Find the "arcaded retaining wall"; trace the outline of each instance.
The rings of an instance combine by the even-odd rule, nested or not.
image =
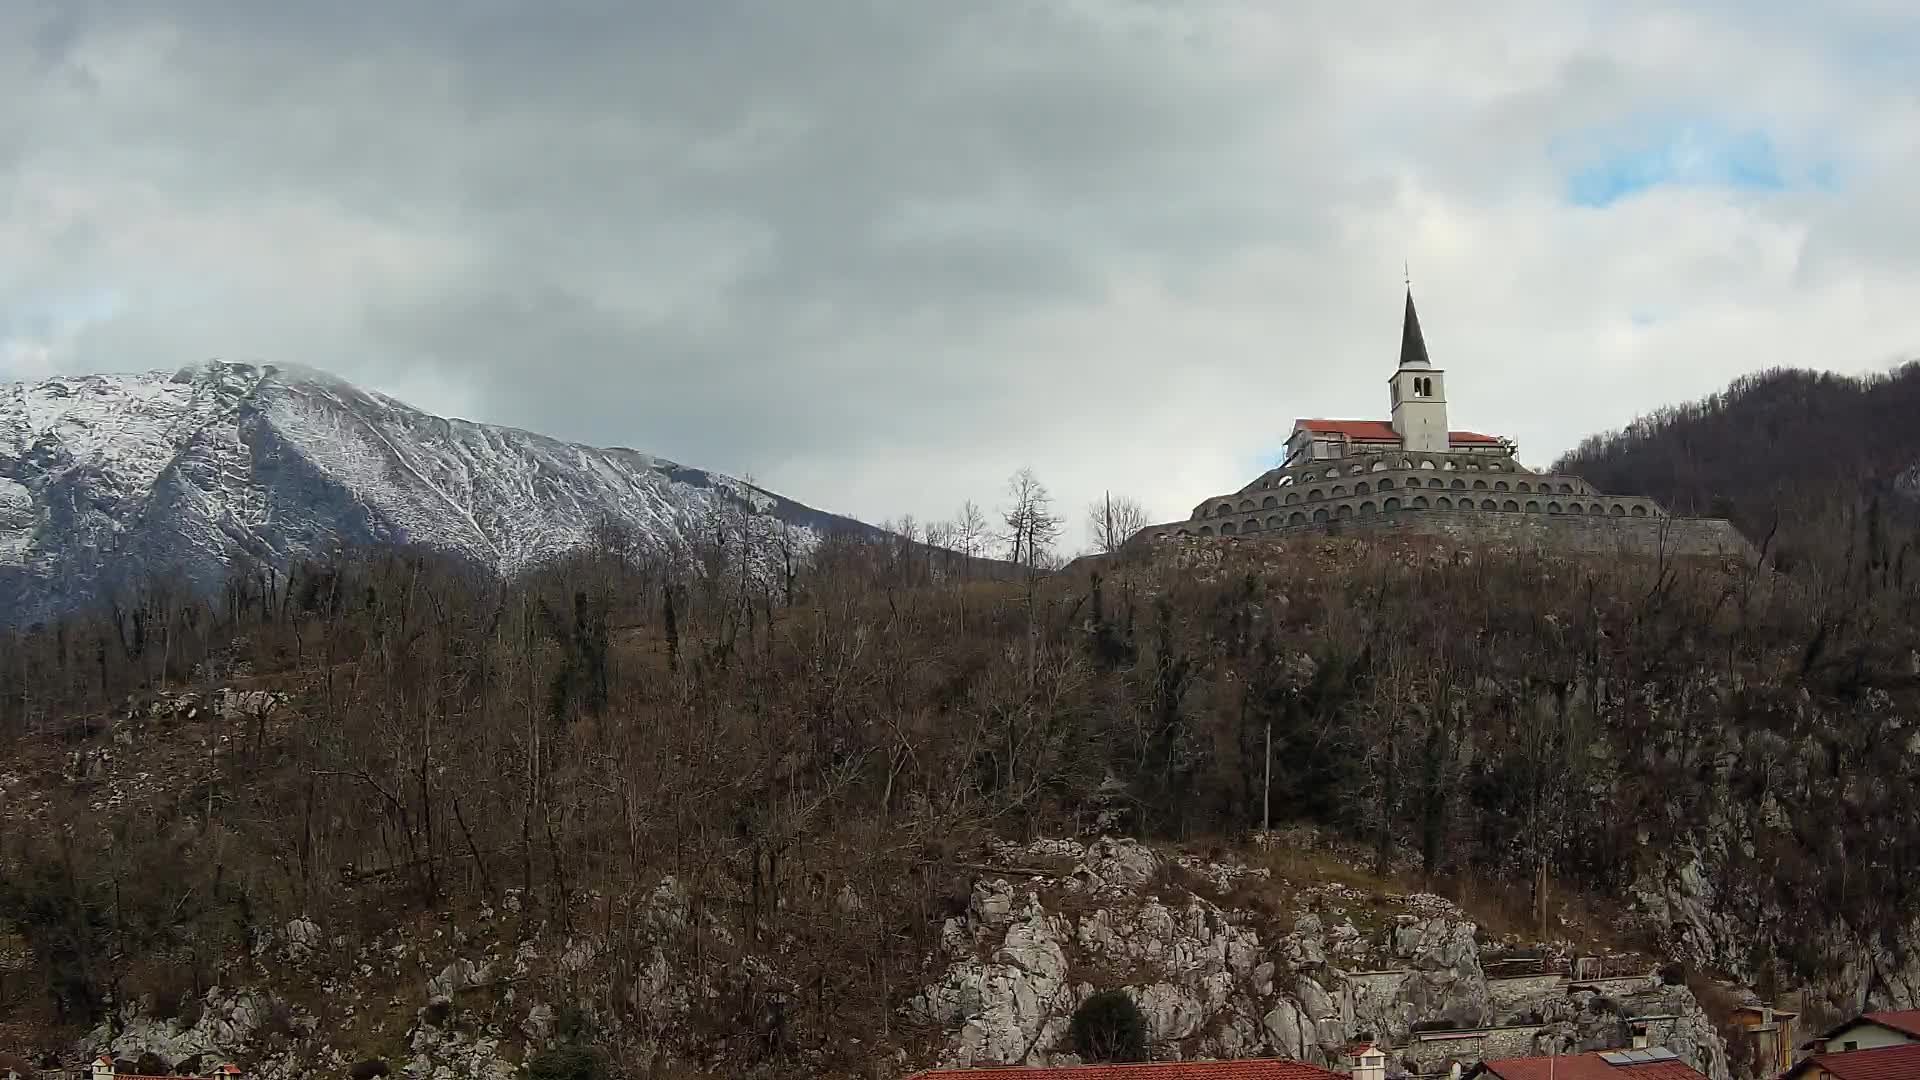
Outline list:
[[[1375,532],[1392,534],[1438,536],[1464,543],[1490,543],[1592,554],[1629,553],[1643,555],[1720,556],[1755,557],[1752,545],[1725,519],[1674,517],[1652,518],[1583,517],[1421,510],[1399,512],[1331,523],[1320,530],[1330,534]]]
[[[1425,509],[1400,509],[1366,516],[1261,531],[1229,538],[1240,542],[1305,535],[1392,535],[1440,537],[1463,544],[1492,544],[1591,554],[1611,554],[1738,557],[1752,560],[1758,553],[1730,522],[1718,518],[1588,516]],[[1138,538],[1144,542],[1177,542],[1185,533],[1182,525],[1144,529]]]

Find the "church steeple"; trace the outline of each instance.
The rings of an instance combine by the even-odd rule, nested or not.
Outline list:
[[[1393,428],[1401,437],[1403,450],[1446,453],[1450,448],[1443,372],[1431,364],[1409,286],[1406,297],[1399,365],[1390,380]]]
[[[1431,365],[1409,286],[1407,290],[1403,323],[1403,335],[1399,360],[1399,368],[1429,368]]]

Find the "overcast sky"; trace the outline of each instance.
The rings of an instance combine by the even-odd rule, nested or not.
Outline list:
[[[948,516],[964,498],[999,503],[1008,472],[1030,463],[1074,514],[1105,488],[1137,495],[1166,520],[1272,462],[1295,416],[1384,417],[1408,264],[1433,360],[1447,369],[1453,426],[1513,436],[1536,467],[1588,434],[1777,364],[1873,371],[1920,352],[1920,21],[1910,0],[1731,0],[1670,12],[1666,4],[1169,0],[799,0],[90,3],[80,0],[0,0],[0,381],[76,372],[168,369],[213,357],[313,365],[432,410],[748,475],[798,500],[867,519]]]

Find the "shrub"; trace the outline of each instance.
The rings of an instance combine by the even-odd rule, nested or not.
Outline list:
[[[139,1074],[149,1076],[163,1076],[172,1072],[169,1062],[149,1050],[141,1054],[135,1061],[136,1070]]]
[[[1659,968],[1659,975],[1663,984],[1667,986],[1677,986],[1685,983],[1685,969],[1683,965],[1677,962],[1670,962]]]
[[[1134,1001],[1121,990],[1106,990],[1095,994],[1077,1009],[1071,1020],[1070,1030],[1075,1045],[1082,1057],[1090,1061],[1109,1062],[1138,1062],[1146,1060],[1146,1021]]]
[[[348,1073],[351,1080],[373,1080],[378,1077],[387,1077],[390,1073],[390,1068],[383,1059],[374,1058],[361,1061],[352,1066]]]
[[[598,1052],[590,1048],[577,1046],[564,1046],[538,1054],[528,1062],[529,1080],[605,1080],[608,1071],[604,1060]]]

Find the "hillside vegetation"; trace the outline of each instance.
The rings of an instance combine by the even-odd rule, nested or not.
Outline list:
[[[1920,486],[1914,479],[1920,453],[1920,363],[1910,363],[1882,376],[1858,377],[1802,370],[1776,369],[1740,378],[1725,391],[1698,402],[1661,409],[1620,431],[1589,438],[1554,464],[1553,471],[1577,474],[1605,491],[1652,496],[1677,513],[1730,517],[1756,544],[1771,538],[1776,552],[1791,560],[1844,543],[1846,532],[1874,513],[1911,514]]]
[[[241,576],[209,603],[156,584],[106,614],[13,633],[0,645],[0,938],[27,960],[0,976],[0,1050],[54,1046],[130,1000],[162,1013],[193,1009],[209,987],[269,977],[257,956],[303,915],[321,918],[338,954],[384,956],[400,928],[422,940],[479,911],[513,944],[570,960],[515,986],[516,1000],[557,1003],[565,1036],[624,1062],[686,1062],[717,1075],[860,1075],[896,1050],[926,1061],[945,1036],[909,1023],[902,1006],[926,981],[944,918],[964,909],[980,842],[1096,831],[1237,845],[1264,823],[1309,823],[1363,846],[1379,865],[1460,899],[1510,897],[1516,919],[1544,922],[1571,899],[1660,911],[1619,931],[1765,987],[1812,984],[1842,1009],[1900,994],[1839,977],[1862,949],[1909,933],[1920,850],[1920,758],[1904,751],[1920,708],[1920,581],[1865,534],[1820,572],[1783,576],[1738,564],[1634,562],[1351,540],[1184,544],[1083,574],[977,580],[922,548],[876,539],[829,540],[809,567],[769,577],[755,552],[721,530],[693,566],[648,561],[606,533],[598,550],[503,584],[409,552],[298,567],[291,577]],[[430,994],[423,976],[381,961],[310,987],[302,1001],[336,1045],[391,1056],[420,1024],[457,1023],[473,998]],[[1681,864],[1715,891],[1703,914],[1662,885]],[[666,925],[647,903],[669,884],[690,912]]]

